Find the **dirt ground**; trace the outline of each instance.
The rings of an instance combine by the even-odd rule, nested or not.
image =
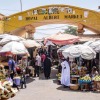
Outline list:
[[[51,79],[44,79],[44,75],[42,74],[41,73],[40,78],[36,77],[37,78],[32,78],[32,77],[27,79],[27,88],[25,89],[20,89],[20,90],[16,95],[16,96],[8,100],[100,100],[100,93],[87,92],[77,91],[73,91],[66,88],[64,88],[60,85],[57,84],[56,76],[55,76],[57,72],[57,70],[53,70],[51,75]]]

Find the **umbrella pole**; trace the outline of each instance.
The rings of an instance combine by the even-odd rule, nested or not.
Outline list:
[[[79,56],[79,66],[81,66],[81,58]]]
[[[100,51],[99,53],[99,75],[100,73]]]
[[[16,64],[17,62],[17,54],[16,56]]]

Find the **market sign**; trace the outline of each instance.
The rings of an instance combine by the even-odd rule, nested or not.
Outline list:
[[[75,9],[68,7],[50,7],[48,8],[44,8],[36,9],[32,11],[33,16],[29,17],[26,17],[26,19],[27,21],[32,20],[39,20],[38,16],[41,15],[43,15],[42,19],[45,20],[58,19],[60,19],[60,15],[61,17],[63,14],[63,18],[66,19],[79,19],[83,17],[83,15],[81,14],[77,14],[75,10]]]
[[[21,12],[11,15],[7,17],[5,17],[4,22],[5,23],[4,26],[3,31],[5,32],[9,32],[25,26],[33,24],[34,28],[42,25],[53,24],[70,24],[70,23],[74,25],[80,25],[80,24],[89,29],[99,34],[100,34],[100,13],[99,13],[95,11],[83,8],[75,7],[76,6],[64,5],[49,5],[45,6],[42,6],[34,8]]]

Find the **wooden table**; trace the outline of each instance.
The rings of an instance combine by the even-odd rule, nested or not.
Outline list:
[[[78,75],[71,75],[71,82],[72,84],[74,80],[75,84],[78,84],[78,80],[80,76]]]

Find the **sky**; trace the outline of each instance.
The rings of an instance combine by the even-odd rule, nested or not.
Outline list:
[[[100,0],[4,0],[0,0],[0,13],[1,13],[7,16],[21,11],[21,8],[20,1],[22,2],[22,9],[23,11],[26,10],[40,6],[48,5],[53,4],[63,4],[75,6],[89,9],[97,11],[99,11],[98,8],[99,5],[100,7]],[[64,31],[62,30],[68,26],[64,24],[61,25],[61,24],[57,25],[49,25],[38,27],[35,34],[36,34],[35,37],[37,38],[41,38],[45,36],[49,35],[49,33],[52,34],[60,31]],[[45,29],[45,28],[47,29],[48,27],[48,33],[46,32],[47,30],[42,30],[40,29]],[[58,27],[60,28],[54,29],[51,28],[54,27],[52,28],[57,27]],[[89,31],[86,32],[90,33]],[[43,34],[44,33],[46,34]]]

